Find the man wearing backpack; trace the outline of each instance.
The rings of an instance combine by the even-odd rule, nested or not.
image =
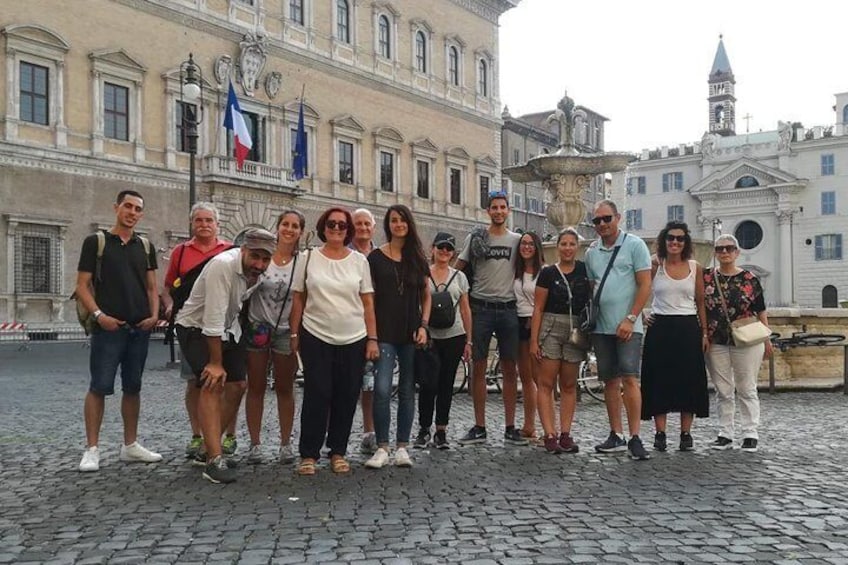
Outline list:
[[[115,206],[116,222],[110,230],[88,236],[83,242],[78,268],[76,298],[94,319],[91,335],[90,362],[90,386],[85,398],[84,411],[87,446],[78,469],[84,472],[98,471],[100,462],[99,437],[105,406],[105,396],[113,394],[117,369],[121,367],[122,394],[121,411],[124,427],[124,437],[119,460],[130,462],[159,462],[162,456],[139,445],[137,438],[141,382],[148,350],[150,333],[158,319],[159,298],[157,293],[155,248],[145,239],[135,233],[134,228],[143,216],[144,203],[141,194],[130,189],[119,192]]]
[[[162,295],[162,299],[165,310],[165,317],[169,322],[168,339],[174,339],[173,322],[180,309],[189,296],[194,283],[208,260],[222,252],[231,248],[232,244],[219,238],[218,211],[210,202],[198,202],[191,208],[190,215],[192,238],[176,246],[170,254],[170,259],[164,282],[165,289]],[[197,412],[198,408],[199,390],[194,384],[194,376],[184,357],[181,362],[181,376],[186,381],[185,394],[185,405],[191,427],[192,437],[186,445],[186,458],[195,459],[202,450],[201,430]],[[232,455],[236,449],[235,432],[236,423],[235,418],[228,425],[223,444],[226,455]],[[228,398],[239,391],[228,391]]]
[[[506,223],[509,213],[509,204],[506,192],[490,192],[487,210],[491,224],[483,231],[476,230],[466,238],[462,251],[456,264],[457,269],[462,270],[470,262],[473,266],[473,279],[471,283],[470,298],[473,329],[472,336],[473,376],[472,383],[475,424],[458,442],[462,445],[484,443],[488,440],[485,424],[485,407],[487,392],[485,377],[492,334],[496,336],[503,375],[503,398],[505,409],[505,426],[504,443],[516,445],[527,445],[528,441],[514,426],[517,397],[517,375],[516,364],[519,340],[519,324],[513,286],[520,235],[509,230]]]

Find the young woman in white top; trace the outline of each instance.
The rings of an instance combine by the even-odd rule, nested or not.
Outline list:
[[[248,313],[248,323],[245,331],[248,353],[247,359],[248,387],[246,402],[246,418],[251,444],[247,459],[251,465],[263,462],[263,454],[260,442],[269,360],[273,363],[280,433],[279,463],[291,463],[295,457],[290,443],[294,414],[294,381],[297,368],[297,357],[291,352],[289,321],[292,297],[293,268],[297,262],[299,241],[305,227],[305,217],[297,210],[285,210],[278,218],[276,226],[277,238],[277,247],[268,268],[261,277],[250,299]]]
[[[524,410],[524,422],[520,434],[531,441],[537,440],[535,428],[537,393],[537,362],[530,353],[531,318],[533,314],[535,301],[536,280],[543,266],[543,251],[541,239],[535,232],[527,232],[521,236],[518,247],[519,259],[516,263],[514,285],[517,313],[519,320],[519,343],[518,368],[522,386],[522,395]]]
[[[690,451],[694,449],[691,429],[694,417],[708,417],[709,408],[704,354],[708,347],[703,274],[701,266],[692,259],[692,243],[687,224],[680,222],[669,222],[657,237],[657,253],[652,262],[653,298],[650,326],[645,335],[641,374],[642,401],[642,420],[654,419],[656,429],[654,448],[659,451],[667,450],[666,425],[668,412],[679,412],[681,421],[679,450]]]
[[[341,207],[332,207],[323,213],[317,223],[316,232],[324,245],[305,252],[297,265],[292,289],[294,295],[290,320],[292,351],[300,353],[303,364],[304,382],[299,449],[301,460],[297,470],[300,475],[314,475],[322,446],[326,443],[330,450],[330,466],[334,473],[347,473],[351,468],[345,457],[362,381],[366,359],[375,360],[379,355],[377,342],[372,283],[368,263],[363,255],[348,248],[355,230],[350,213]]]

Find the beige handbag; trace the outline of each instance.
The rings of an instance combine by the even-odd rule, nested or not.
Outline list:
[[[764,324],[755,317],[747,317],[731,321],[729,315],[720,280],[717,280],[717,285],[722,303],[722,307],[729,324],[734,343],[737,347],[746,347],[760,344],[769,340],[771,335],[771,330]],[[715,274],[719,274],[716,269]]]

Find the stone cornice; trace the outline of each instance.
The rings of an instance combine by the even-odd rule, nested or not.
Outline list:
[[[512,8],[517,7],[521,0],[450,0],[455,4],[495,24],[498,22],[500,15]]]
[[[373,73],[358,67],[332,60],[318,54],[285,42],[276,37],[267,36],[269,55],[322,72],[327,72],[367,87],[390,92],[401,97],[429,106],[433,109],[488,127],[500,127],[501,120],[497,116],[486,115],[452,103],[448,100],[425,96],[412,86],[381,79]],[[246,30],[245,26],[230,22],[167,0],[113,0],[128,7],[154,15],[163,19],[231,42],[236,45],[242,40]],[[451,0],[478,15],[485,16],[465,4],[477,6],[488,6],[495,1],[499,4],[517,4],[518,0]]]
[[[159,167],[103,158],[40,147],[4,142],[0,142],[0,166],[20,167],[102,179],[121,181],[130,184],[137,183],[141,178],[149,186],[180,190],[186,190],[188,173],[169,170]]]

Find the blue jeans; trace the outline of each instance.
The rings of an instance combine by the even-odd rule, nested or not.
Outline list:
[[[108,331],[97,329],[91,334],[90,365],[90,391],[101,396],[106,396],[114,394],[114,385],[119,365],[121,369],[122,393],[129,395],[136,395],[140,393],[142,377],[148,351],[150,332],[129,326],[124,326],[114,331]]]
[[[373,412],[377,443],[382,444],[388,443],[391,416],[390,411],[390,404],[393,373],[396,359],[399,365],[398,402],[396,443],[408,443],[412,427],[415,406],[414,375],[414,344],[395,344],[379,342],[380,356],[376,364]]]

